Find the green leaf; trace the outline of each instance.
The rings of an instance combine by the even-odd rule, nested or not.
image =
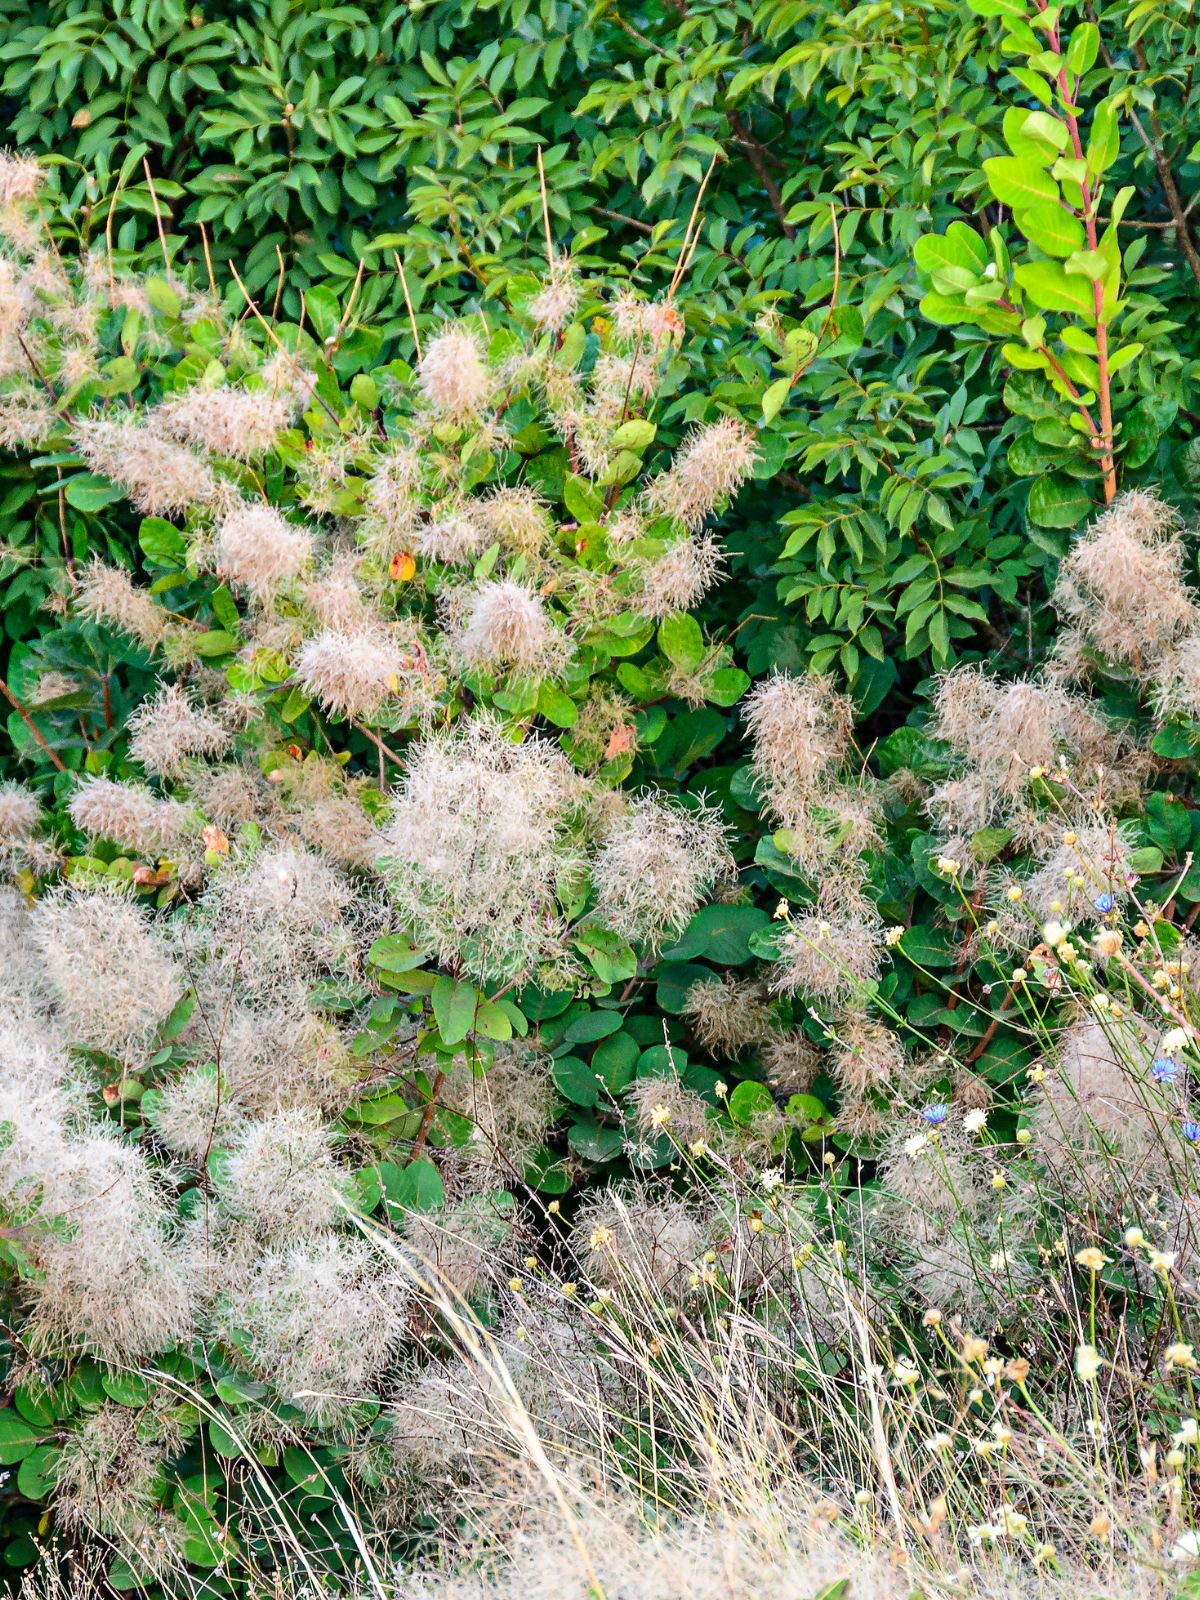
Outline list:
[[[231,1406],[246,1405],[261,1400],[269,1394],[268,1386],[264,1383],[237,1375],[230,1375],[218,1379],[215,1385],[217,1395],[226,1404]]]
[[[373,377],[359,373],[352,378],[349,391],[351,399],[365,410],[372,411],[380,404],[380,391],[378,385]]]
[[[604,497],[595,490],[588,480],[576,475],[569,475],[565,480],[563,487],[563,498],[567,509],[578,523],[596,522],[604,515]]]
[[[1154,847],[1142,847],[1131,852],[1129,856],[1129,863],[1132,871],[1139,874],[1152,874],[1161,870],[1165,859],[1162,851]]]
[[[620,1012],[605,1010],[590,1010],[575,1018],[564,1031],[563,1038],[567,1044],[576,1044],[594,1042],[620,1030],[623,1021]]]
[[[1015,280],[1041,310],[1065,312],[1092,320],[1095,314],[1094,298],[1090,284],[1082,277],[1069,275],[1057,262],[1039,261],[1017,265],[1014,271]]]
[[[578,722],[579,710],[576,702],[554,684],[547,681],[541,684],[538,690],[536,706],[539,713],[555,726],[566,729],[574,726]]]
[[[728,1097],[728,1110],[733,1121],[743,1127],[752,1127],[760,1118],[773,1112],[775,1108],[774,1098],[767,1086],[753,1081],[746,1081],[737,1085]]]
[[[17,1478],[17,1487],[20,1494],[32,1501],[37,1502],[46,1499],[56,1485],[61,1459],[61,1451],[58,1447],[42,1446],[32,1452],[21,1461]]]
[[[215,1418],[210,1418],[208,1425],[208,1435],[210,1444],[217,1455],[228,1458],[236,1458],[244,1454],[241,1445],[231,1431]]]
[[[324,340],[329,338],[334,334],[340,319],[340,308],[337,299],[332,290],[322,284],[308,290],[305,299],[307,313],[320,339]]]
[[[481,994],[473,985],[441,974],[434,983],[431,996],[433,1010],[441,1041],[449,1047],[464,1041],[474,1024],[477,1009],[482,1000]]]
[[[776,417],[787,399],[792,387],[792,380],[790,376],[785,376],[772,382],[763,393],[762,402],[762,413],[765,421],[770,422]]]
[[[635,418],[622,423],[612,435],[612,443],[616,448],[642,452],[653,442],[657,432],[656,425],[645,419]]]
[[[189,988],[176,1003],[154,1037],[159,1046],[173,1041],[181,1035],[192,1015],[196,1004],[196,992]]]
[[[569,1191],[572,1181],[571,1165],[545,1147],[538,1147],[526,1161],[523,1174],[524,1181],[531,1188],[546,1195],[562,1195]]]
[[[1152,842],[1163,849],[1167,859],[1177,859],[1190,845],[1192,837],[1191,814],[1186,807],[1178,803],[1172,803],[1174,797],[1159,792],[1149,795],[1146,804],[1146,826]]]
[[[1093,112],[1090,136],[1086,152],[1087,169],[1097,177],[1106,171],[1116,161],[1120,148],[1118,113],[1112,100],[1102,100]]]
[[[1077,76],[1087,72],[1094,65],[1099,53],[1100,39],[1099,28],[1092,22],[1078,23],[1072,28],[1066,54],[1066,65],[1069,72]]]
[[[1095,502],[1086,485],[1062,473],[1054,472],[1037,479],[1031,487],[1028,505],[1029,518],[1040,526],[1055,528],[1073,528],[1093,512]]]
[[[685,613],[673,613],[660,623],[658,631],[658,642],[665,656],[681,671],[692,671],[700,665],[704,658],[705,650],[702,632],[695,618]]]
[[[615,984],[633,977],[637,970],[637,957],[631,945],[611,930],[594,926],[585,926],[578,929],[571,939],[572,945],[583,954],[594,972],[604,983]]]
[[[186,552],[186,543],[180,530],[163,518],[147,517],[140,524],[138,538],[140,546],[148,561],[156,565],[175,565]]]
[[[1034,159],[1028,157],[1001,156],[985,159],[983,166],[991,189],[996,199],[1017,211],[1038,203],[1056,203],[1059,198],[1058,184]]]
[[[503,1005],[484,999],[478,1006],[474,1023],[475,1031],[484,1037],[495,1041],[504,1042],[513,1037],[513,1024],[508,1012]]]
[[[656,1001],[660,1010],[675,1017],[682,1013],[687,992],[694,982],[712,979],[713,974],[711,968],[697,962],[684,962],[666,961],[655,970],[656,986]]]
[[[914,259],[919,270],[928,276],[952,282],[957,277],[964,288],[978,282],[988,266],[988,254],[983,240],[974,230],[961,223],[952,223],[945,234],[931,234],[920,237],[914,247]]]
[[[45,1428],[30,1422],[11,1409],[0,1411],[0,1464],[8,1466],[21,1461],[37,1447],[47,1432]]]
[[[750,688],[751,680],[748,674],[738,667],[725,667],[715,670],[705,684],[705,698],[710,703],[726,707],[735,705]]]
[[[821,1130],[827,1127],[831,1121],[827,1108],[821,1100],[814,1095],[803,1093],[790,1095],[784,1109],[784,1115],[789,1122],[800,1123],[806,1133],[811,1130]]]
[[[1069,275],[1083,276],[1094,283],[1103,279],[1109,269],[1108,261],[1101,251],[1077,250],[1064,263],[1064,271]]]
[[[565,1099],[576,1105],[589,1109],[597,1104],[601,1096],[601,1087],[591,1066],[581,1058],[573,1055],[565,1055],[554,1060],[551,1070],[553,1081]]]
[[[1006,828],[991,827],[977,830],[970,839],[972,853],[977,861],[984,865],[988,864],[1002,854],[1014,837],[1013,830]]]
[[[193,648],[198,655],[204,658],[211,658],[233,653],[239,648],[240,642],[233,634],[222,630],[212,630],[195,635],[191,641]]]
[[[620,1130],[602,1126],[590,1119],[577,1121],[568,1129],[568,1142],[574,1151],[588,1161],[597,1162],[611,1161],[621,1154],[624,1147],[624,1138]]]
[[[411,1108],[403,1097],[395,1091],[385,1090],[374,1094],[364,1096],[353,1103],[343,1115],[347,1122],[368,1126],[381,1126],[409,1114]]]
[[[664,952],[664,959],[677,962],[691,961],[698,956],[721,965],[737,965],[751,959],[750,938],[754,933],[770,924],[771,918],[767,911],[757,906],[720,904],[705,907],[696,913],[677,942]]]
[[[1015,19],[1027,19],[1029,12],[1024,0],[968,0],[968,8],[980,17],[1001,17]]]
[[[1020,130],[1023,138],[1053,149],[1059,152],[1065,151],[1070,141],[1067,127],[1059,117],[1046,111],[1033,110],[1026,115]]]
[[[1015,214],[1015,220],[1027,239],[1046,254],[1055,257],[1066,258],[1084,247],[1086,237],[1083,225],[1075,216],[1059,205],[1037,204],[1021,210]]]
[[[640,1052],[638,1041],[629,1033],[622,1031],[609,1036],[597,1045],[592,1057],[591,1070],[612,1096],[619,1095],[633,1080]]]
[[[1151,743],[1151,749],[1154,754],[1169,760],[1185,759],[1193,755],[1196,749],[1196,736],[1194,731],[1189,725],[1181,723],[1173,723],[1166,726],[1155,735]]]
[[[101,1383],[107,1396],[118,1404],[132,1408],[140,1409],[149,1403],[151,1390],[148,1381],[136,1373],[105,1370],[101,1372]]]
[[[404,1168],[387,1161],[379,1162],[380,1179],[384,1195],[391,1206],[405,1211],[428,1212],[441,1210],[445,1204],[445,1193],[442,1179],[437,1167],[431,1160],[422,1157],[411,1161]]]
[[[97,512],[125,498],[124,491],[107,480],[91,473],[87,473],[72,478],[66,482],[64,489],[65,499],[72,508],[87,513]]]
[[[396,973],[402,973],[412,970],[420,965],[429,952],[414,944],[405,935],[395,934],[378,938],[369,949],[369,959],[371,964],[385,971]]]

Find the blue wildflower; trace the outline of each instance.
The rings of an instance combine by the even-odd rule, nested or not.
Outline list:
[[[924,1120],[931,1125],[939,1125],[945,1121],[949,1113],[949,1109],[947,1105],[939,1103],[926,1107],[922,1113]]]
[[[1172,1084],[1176,1080],[1179,1068],[1176,1062],[1167,1057],[1157,1057],[1152,1064],[1152,1075],[1155,1081],[1161,1084]]]
[[[1190,1121],[1181,1122],[1181,1130],[1185,1138],[1190,1142],[1195,1143],[1200,1137],[1200,1123]]]
[[[1093,902],[1095,909],[1102,915],[1106,915],[1113,911],[1115,904],[1115,898],[1112,893],[1104,892],[1095,898]]]

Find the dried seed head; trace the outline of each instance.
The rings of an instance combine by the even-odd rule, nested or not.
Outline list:
[[[234,583],[245,588],[258,603],[268,603],[283,586],[298,579],[310,564],[313,551],[313,536],[307,528],[288,521],[272,506],[255,503],[240,505],[227,515],[221,525],[217,547],[219,569]]]
[[[420,390],[434,410],[449,421],[462,424],[478,416],[493,391],[493,378],[486,364],[481,343],[477,335],[460,325],[448,328],[427,343],[417,369]]]

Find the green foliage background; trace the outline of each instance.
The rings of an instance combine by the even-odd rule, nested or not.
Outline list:
[[[158,259],[153,181],[169,249],[195,258],[202,224],[217,268],[232,260],[250,291],[291,318],[331,294],[344,304],[361,262],[367,267],[354,312],[391,351],[409,340],[394,254],[403,258],[420,321],[501,298],[539,235],[535,146],[544,149],[551,214],[559,238],[660,288],[669,276],[705,170],[715,161],[687,286],[712,392],[753,416],[781,372],[753,326],[767,309],[826,330],[820,350],[782,394],[764,447],[784,475],[771,494],[745,500],[740,571],[747,584],[741,642],[753,672],[772,664],[838,664],[867,710],[980,640],[1004,647],[1009,614],[1038,611],[1042,569],[1096,493],[1029,495],[1056,452],[1026,374],[1003,404],[1004,370],[979,332],[943,333],[915,315],[922,288],[911,253],[919,235],[958,219],[995,220],[981,163],[1003,152],[1006,64],[995,21],[955,2],[843,8],[825,3],[705,4],[426,4],[371,14],[359,7],[298,4],[196,7],[173,3],[23,5],[6,0],[0,113],[13,143],[46,153],[56,170],[55,228],[94,241],[105,234],[135,263]],[[1196,369],[1187,334],[1200,265],[1193,243],[1171,231],[1167,184],[1186,200],[1200,165],[1190,160],[1194,30],[1183,17],[1122,0],[1100,16],[1105,49],[1087,76],[1088,98],[1126,97],[1114,187],[1135,186],[1122,231],[1134,319],[1151,328],[1121,442],[1124,467],[1191,493],[1196,467],[1186,397]],[[26,574],[6,595],[20,633],[35,581]]]

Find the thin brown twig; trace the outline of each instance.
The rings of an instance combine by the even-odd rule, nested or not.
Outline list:
[[[549,215],[547,191],[541,145],[536,148],[537,165],[543,218],[548,269],[552,272],[554,267],[552,233]]]
[[[338,344],[349,322],[362,282],[365,262],[360,259],[357,274],[346,307],[333,336],[333,344]]]
[[[422,360],[421,344],[413,306],[409,291],[404,265],[398,253],[393,250],[393,257],[400,279],[411,330],[414,341],[414,348],[418,363]]]
[[[779,186],[771,172],[766,159],[766,147],[752,135],[738,114],[731,109],[727,109],[726,118],[737,143],[745,152],[748,160],[764,190],[786,238],[793,242],[797,237],[797,229],[789,222]]]
[[[286,276],[286,269],[281,249],[277,242],[276,247],[278,267],[277,281],[272,308],[272,321],[277,320]]]
[[[284,355],[298,375],[304,376],[304,369],[293,354],[283,343],[262,313],[243,282],[234,263],[230,260],[227,264],[245,299],[248,308],[262,326],[279,351]],[[315,388],[312,392],[313,397],[335,424],[340,426],[340,420],[337,415]]]
[[[124,182],[122,173],[118,178],[107,213],[105,227],[106,252],[109,282],[109,299],[110,309],[115,306],[115,276],[113,260],[113,225],[117,203]]]
[[[210,291],[215,300],[219,300],[213,267],[208,236],[205,226],[202,222],[199,226]]]
[[[144,157],[142,163],[152,201],[160,246],[163,256],[165,270],[169,278],[172,269],[161,212],[148,159]]]
[[[352,725],[375,745],[378,751],[389,759],[395,765],[402,768],[406,765],[404,760],[368,727],[356,721],[352,721]]]
[[[677,264],[666,297],[668,303],[672,301],[690,264],[700,238],[700,224],[697,219],[703,197],[719,156],[720,152],[714,152],[708,168],[700,184],[686,229]],[[693,239],[693,226],[696,230]]]
[[[25,707],[11,689],[4,679],[0,677],[0,690],[28,728],[36,741],[58,771],[66,772],[67,768],[57,753],[50,746]]]

